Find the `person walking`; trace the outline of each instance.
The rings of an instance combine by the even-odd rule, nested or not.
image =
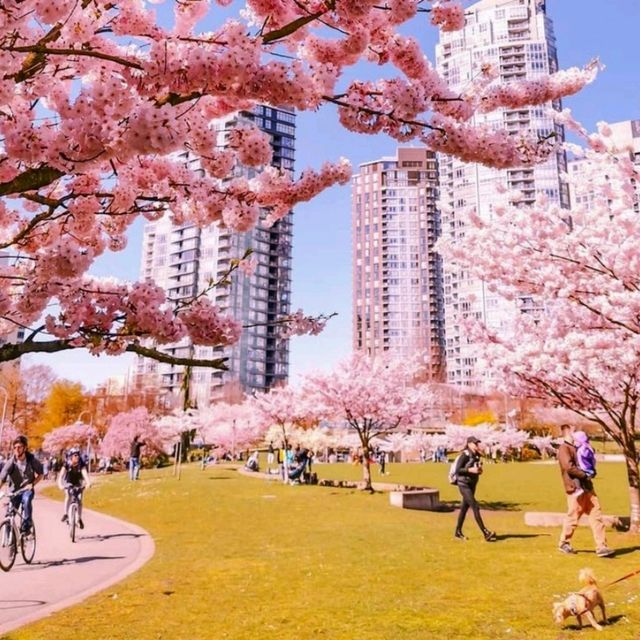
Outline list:
[[[573,438],[575,427],[568,424],[562,424],[561,429],[563,441],[559,448],[557,456],[567,500],[567,512],[565,516],[559,543],[559,551],[568,554],[576,553],[570,542],[580,518],[583,514],[587,515],[596,546],[596,555],[600,557],[610,557],[616,552],[608,547],[601,507],[597,496],[594,490],[592,481],[588,473],[580,468],[575,444]],[[575,479],[580,480],[580,488],[576,487]]]
[[[483,470],[479,450],[480,441],[474,436],[469,436],[467,440],[465,449],[456,460],[453,472],[456,484],[460,492],[462,499],[454,537],[461,540],[467,539],[462,530],[468,510],[472,509],[474,517],[486,541],[492,542],[497,539],[496,533],[488,529],[483,522],[478,503],[475,497],[475,493],[479,478]]]
[[[13,440],[13,454],[4,465],[0,474],[0,487],[9,482],[12,493],[22,490],[19,494],[11,497],[11,502],[16,509],[22,503],[23,517],[21,525],[21,533],[26,534],[30,532],[31,528],[33,511],[32,504],[34,496],[34,487],[43,478],[43,468],[40,462],[28,449],[28,440],[23,434]]]
[[[145,442],[140,440],[140,436],[136,434],[131,444],[129,464],[129,476],[131,481],[138,480],[139,478],[140,462],[141,448],[145,446]]]

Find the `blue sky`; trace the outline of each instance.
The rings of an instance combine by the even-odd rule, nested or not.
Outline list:
[[[328,369],[351,352],[351,273],[350,188],[346,186],[333,188],[295,210],[293,260],[293,310],[301,307],[308,313],[339,313],[320,336],[294,337],[291,343],[291,379],[311,369]],[[565,103],[589,129],[601,120],[612,122],[640,118],[640,68],[636,46],[640,21],[640,2],[635,0],[548,0],[547,7],[554,22],[561,68],[584,64],[597,56],[606,67],[592,85]],[[299,114],[297,123],[296,166],[298,171],[308,166],[317,167],[325,160],[345,156],[351,161],[356,172],[359,163],[395,153],[396,142],[385,136],[362,136],[345,131],[338,124],[334,107],[327,106],[314,113]],[[132,361],[131,357],[94,357],[83,351],[78,350],[50,356],[29,356],[27,363],[39,362],[50,365],[59,376],[79,381],[89,389],[109,376],[124,373]],[[125,251],[103,257],[95,266],[92,272],[128,279],[138,279],[142,226],[140,222],[133,228]],[[413,21],[412,34],[420,38],[426,53],[432,59],[438,33],[424,21]],[[356,77],[371,76],[376,71],[361,64],[354,72]]]

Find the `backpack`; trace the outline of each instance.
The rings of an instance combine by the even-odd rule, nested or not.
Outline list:
[[[448,476],[449,483],[455,485],[457,484],[458,477],[457,474],[457,467],[460,459],[463,453],[460,453],[454,460],[451,464],[449,469]]]

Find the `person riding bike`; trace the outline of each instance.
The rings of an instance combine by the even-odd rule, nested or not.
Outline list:
[[[62,468],[58,477],[58,485],[60,489],[65,491],[64,508],[64,512],[61,521],[68,522],[68,510],[72,492],[76,492],[78,500],[78,525],[81,530],[85,527],[82,518],[82,496],[84,489],[91,486],[86,466],[81,458],[80,452],[78,448],[71,448],[68,452],[68,457]]]
[[[43,468],[40,462],[28,449],[28,440],[23,434],[13,440],[13,454],[5,464],[0,473],[0,489],[7,481],[10,485],[12,494],[25,488],[21,493],[10,498],[13,506],[17,509],[22,503],[22,512],[23,518],[21,526],[21,534],[29,533],[32,524],[33,510],[32,504],[34,496],[34,487],[43,478]]]

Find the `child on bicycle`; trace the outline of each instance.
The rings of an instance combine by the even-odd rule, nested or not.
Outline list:
[[[63,465],[58,478],[58,485],[60,489],[65,491],[64,508],[64,513],[61,519],[62,522],[68,522],[68,511],[72,492],[76,493],[78,500],[78,525],[81,530],[85,527],[82,518],[82,494],[85,488],[91,487],[87,469],[81,458],[79,448],[71,448],[68,452],[68,456],[66,461]]]
[[[4,465],[0,474],[0,488],[8,480],[12,493],[22,490],[20,494],[11,497],[11,501],[16,510],[22,503],[23,517],[21,528],[21,533],[25,534],[30,531],[32,522],[32,504],[34,496],[34,487],[43,477],[43,468],[40,462],[28,449],[28,439],[21,434],[13,440],[13,454]]]

